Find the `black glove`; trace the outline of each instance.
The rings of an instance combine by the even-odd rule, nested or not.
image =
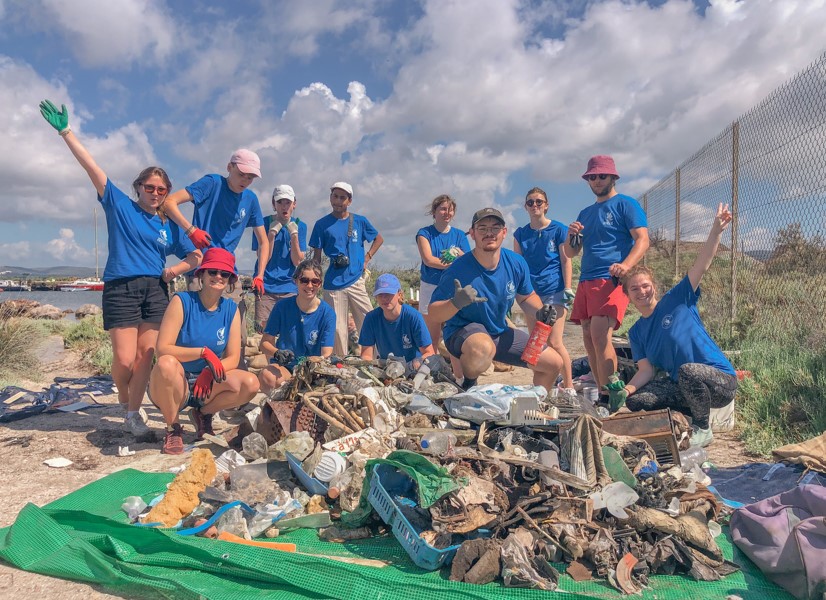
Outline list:
[[[542,322],[548,325],[553,326],[557,318],[557,312],[554,306],[550,304],[544,304],[536,313],[536,317],[537,321]]]
[[[282,366],[286,366],[292,362],[295,358],[294,352],[290,350],[276,350],[273,356],[273,361],[274,363]]]
[[[569,237],[569,245],[572,249],[576,250],[582,246],[582,233],[572,233]]]

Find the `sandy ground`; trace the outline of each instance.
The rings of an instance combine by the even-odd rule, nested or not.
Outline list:
[[[121,431],[123,414],[114,395],[99,400],[104,406],[77,413],[59,413],[36,416],[0,426],[0,461],[3,465],[3,484],[0,488],[0,526],[9,526],[26,503],[44,505],[106,475],[124,468],[132,468],[149,472],[164,472],[185,462],[188,456],[174,457],[159,454],[160,442],[135,444],[129,435]],[[0,598],[44,597],[66,599],[95,599],[128,597],[107,594],[92,586],[20,571],[0,562]],[[22,387],[36,391],[51,382],[54,376],[83,377],[91,374],[81,366],[80,358],[63,349],[62,338],[54,336],[46,341],[40,351],[42,363],[42,381],[22,381]],[[730,466],[758,460],[745,455],[742,445],[734,434],[720,434],[709,449],[710,460],[719,466]],[[498,382],[516,384],[531,383],[531,371],[516,367],[512,371],[491,373],[480,378],[480,383]],[[568,322],[565,340],[573,358],[584,355],[580,329]],[[66,468],[54,469],[43,464],[43,460],[57,457],[67,458],[75,463]],[[159,413],[147,402],[145,407],[151,419],[150,424],[160,434],[163,428]],[[120,458],[116,453],[122,444],[137,452],[134,456]],[[184,419],[185,443],[192,442],[194,429]]]

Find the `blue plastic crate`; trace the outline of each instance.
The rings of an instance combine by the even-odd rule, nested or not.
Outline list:
[[[319,495],[326,496],[328,492],[328,485],[313,477],[303,470],[302,463],[289,452],[284,452],[290,468],[299,481],[311,495]]]
[[[434,548],[422,539],[398,507],[400,503],[410,504],[417,501],[415,482],[403,472],[390,465],[380,464],[375,467],[371,480],[368,500],[379,515],[392,529],[393,534],[404,548],[414,563],[422,569],[435,570],[452,562],[459,545],[450,546],[444,549]]]

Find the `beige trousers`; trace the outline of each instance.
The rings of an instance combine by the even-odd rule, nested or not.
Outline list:
[[[365,284],[366,275],[362,275],[358,280],[348,287],[337,290],[323,290],[322,298],[334,309],[336,318],[336,327],[334,347],[334,354],[338,356],[345,356],[348,352],[348,312],[352,314],[357,329],[360,333],[365,315],[373,309]]]

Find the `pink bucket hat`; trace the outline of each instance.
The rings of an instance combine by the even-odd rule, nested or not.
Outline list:
[[[591,175],[601,175],[599,174],[611,175],[619,179],[620,177],[615,166],[613,158],[608,155],[595,155],[590,158],[587,165],[587,170],[582,176],[583,179],[587,179]]]
[[[259,155],[247,149],[237,149],[232,155],[229,162],[235,164],[242,173],[248,174],[252,174],[260,178],[261,176]]]

